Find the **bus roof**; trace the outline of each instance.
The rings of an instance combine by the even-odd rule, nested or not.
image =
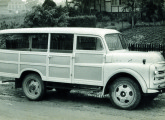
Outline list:
[[[72,27],[45,27],[43,28],[22,28],[12,29],[0,30],[0,34],[4,34],[17,33],[59,33],[74,34],[80,34],[99,35],[101,36],[107,34],[120,33],[116,30],[110,29],[94,28],[88,28]]]

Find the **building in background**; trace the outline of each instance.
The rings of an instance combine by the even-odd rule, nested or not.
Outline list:
[[[8,2],[9,4],[10,0],[0,0],[0,14],[8,14],[9,13],[8,8]]]
[[[126,0],[91,0],[87,1],[82,5],[81,1],[78,1],[68,0],[68,3],[69,7],[82,6],[80,7],[85,6],[87,5],[90,9],[91,13],[92,11],[103,12],[113,13],[118,12],[128,12],[127,10],[123,10],[124,5],[125,1],[128,1]]]
[[[24,2],[21,0],[10,0],[10,2],[8,4],[8,9],[9,13],[25,13],[26,11],[26,7],[25,2]]]
[[[128,10],[124,9],[123,8],[125,4],[126,1],[129,1],[127,0],[89,0],[82,4],[84,5],[81,6],[81,3],[82,5],[81,1],[78,1],[68,0],[68,3],[69,7],[73,7],[77,6],[77,5],[82,7],[82,6],[86,6],[87,5],[90,9],[90,11],[105,12],[112,13],[116,13],[129,12]],[[138,11],[139,9],[139,5],[141,4],[139,4],[141,0],[136,0],[136,5],[134,6],[136,6],[135,10]],[[164,7],[165,5],[165,0],[164,1]],[[157,1],[156,4],[159,4]]]
[[[127,10],[123,10],[124,5],[127,0],[90,0],[91,2],[91,9],[92,9],[96,10],[100,12],[102,11],[114,13],[117,12],[121,13],[119,12],[130,12]],[[137,7],[136,9],[137,11],[139,10],[139,6],[138,3],[140,3],[140,0],[135,0],[137,1],[136,6]],[[165,0],[164,1],[164,10],[165,8]],[[160,4],[156,1],[155,2],[156,4]]]
[[[111,12],[129,12],[127,11],[123,11],[123,7],[126,0],[91,0],[91,9],[98,10],[96,11],[102,12],[100,11]]]
[[[0,0],[0,14],[10,14],[17,13],[15,14],[21,13],[25,13],[26,11],[26,6],[24,1],[20,0]]]

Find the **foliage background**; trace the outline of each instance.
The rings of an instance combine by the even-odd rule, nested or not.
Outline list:
[[[135,26],[132,30],[131,28],[132,18],[127,16],[128,15],[124,14],[119,15],[103,13],[95,11],[94,13],[90,13],[89,8],[84,5],[89,5],[89,1],[83,0],[82,3],[77,5],[81,6],[77,9],[73,7],[62,6],[58,6],[54,3],[53,5],[52,0],[45,0],[45,4],[37,4],[39,5],[33,7],[30,11],[25,14],[16,15],[10,16],[0,16],[0,29],[16,28],[29,27],[88,27],[111,28],[116,29],[123,32],[126,37],[127,41],[132,43],[162,43],[165,37],[165,34],[163,34],[165,31],[165,27],[162,25],[165,25],[164,21],[165,19],[165,10],[162,5],[162,0],[153,0],[152,6],[150,6],[148,2],[151,0],[145,0],[147,1],[142,0],[138,5],[141,6],[140,12],[136,12],[135,15],[136,16],[142,15],[142,17],[135,17],[133,21],[137,24]],[[31,3],[27,0],[29,6],[32,6],[35,0],[32,0]],[[82,0],[74,0],[76,1],[80,1]],[[133,1],[135,0],[131,0],[129,1]]]

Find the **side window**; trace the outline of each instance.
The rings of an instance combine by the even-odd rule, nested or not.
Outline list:
[[[57,52],[68,53],[72,53],[73,49],[73,43],[74,35],[72,34],[51,34],[51,39],[50,48],[50,52]]]
[[[46,52],[47,51],[48,43],[48,34],[30,34],[29,37],[29,49],[32,51]]]
[[[29,45],[28,36],[25,34],[2,34],[4,35],[0,35],[0,47],[1,49],[5,49],[20,50],[27,51],[29,47]]]
[[[15,50],[28,51],[34,51],[45,52],[47,51],[48,41],[48,34],[6,34],[4,35],[0,35],[0,48],[3,49]]]
[[[96,37],[92,37],[78,36],[77,39],[77,50],[98,50],[99,51],[103,50],[103,48],[100,38]]]

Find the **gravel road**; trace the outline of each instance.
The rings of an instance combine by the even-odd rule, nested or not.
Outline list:
[[[137,109],[129,111],[125,110],[115,109],[117,108],[113,107],[109,100],[108,96],[103,97],[105,98],[100,98],[99,94],[97,93],[93,93],[90,91],[80,91],[72,90],[70,94],[64,95],[58,94],[55,90],[51,91],[48,91],[43,101],[38,101],[36,102],[27,100],[22,91],[22,89],[16,89],[14,88],[14,84],[10,83],[8,84],[0,84],[0,120],[110,120],[161,120],[165,120],[165,94],[160,95],[152,101],[150,102],[142,102]]]

